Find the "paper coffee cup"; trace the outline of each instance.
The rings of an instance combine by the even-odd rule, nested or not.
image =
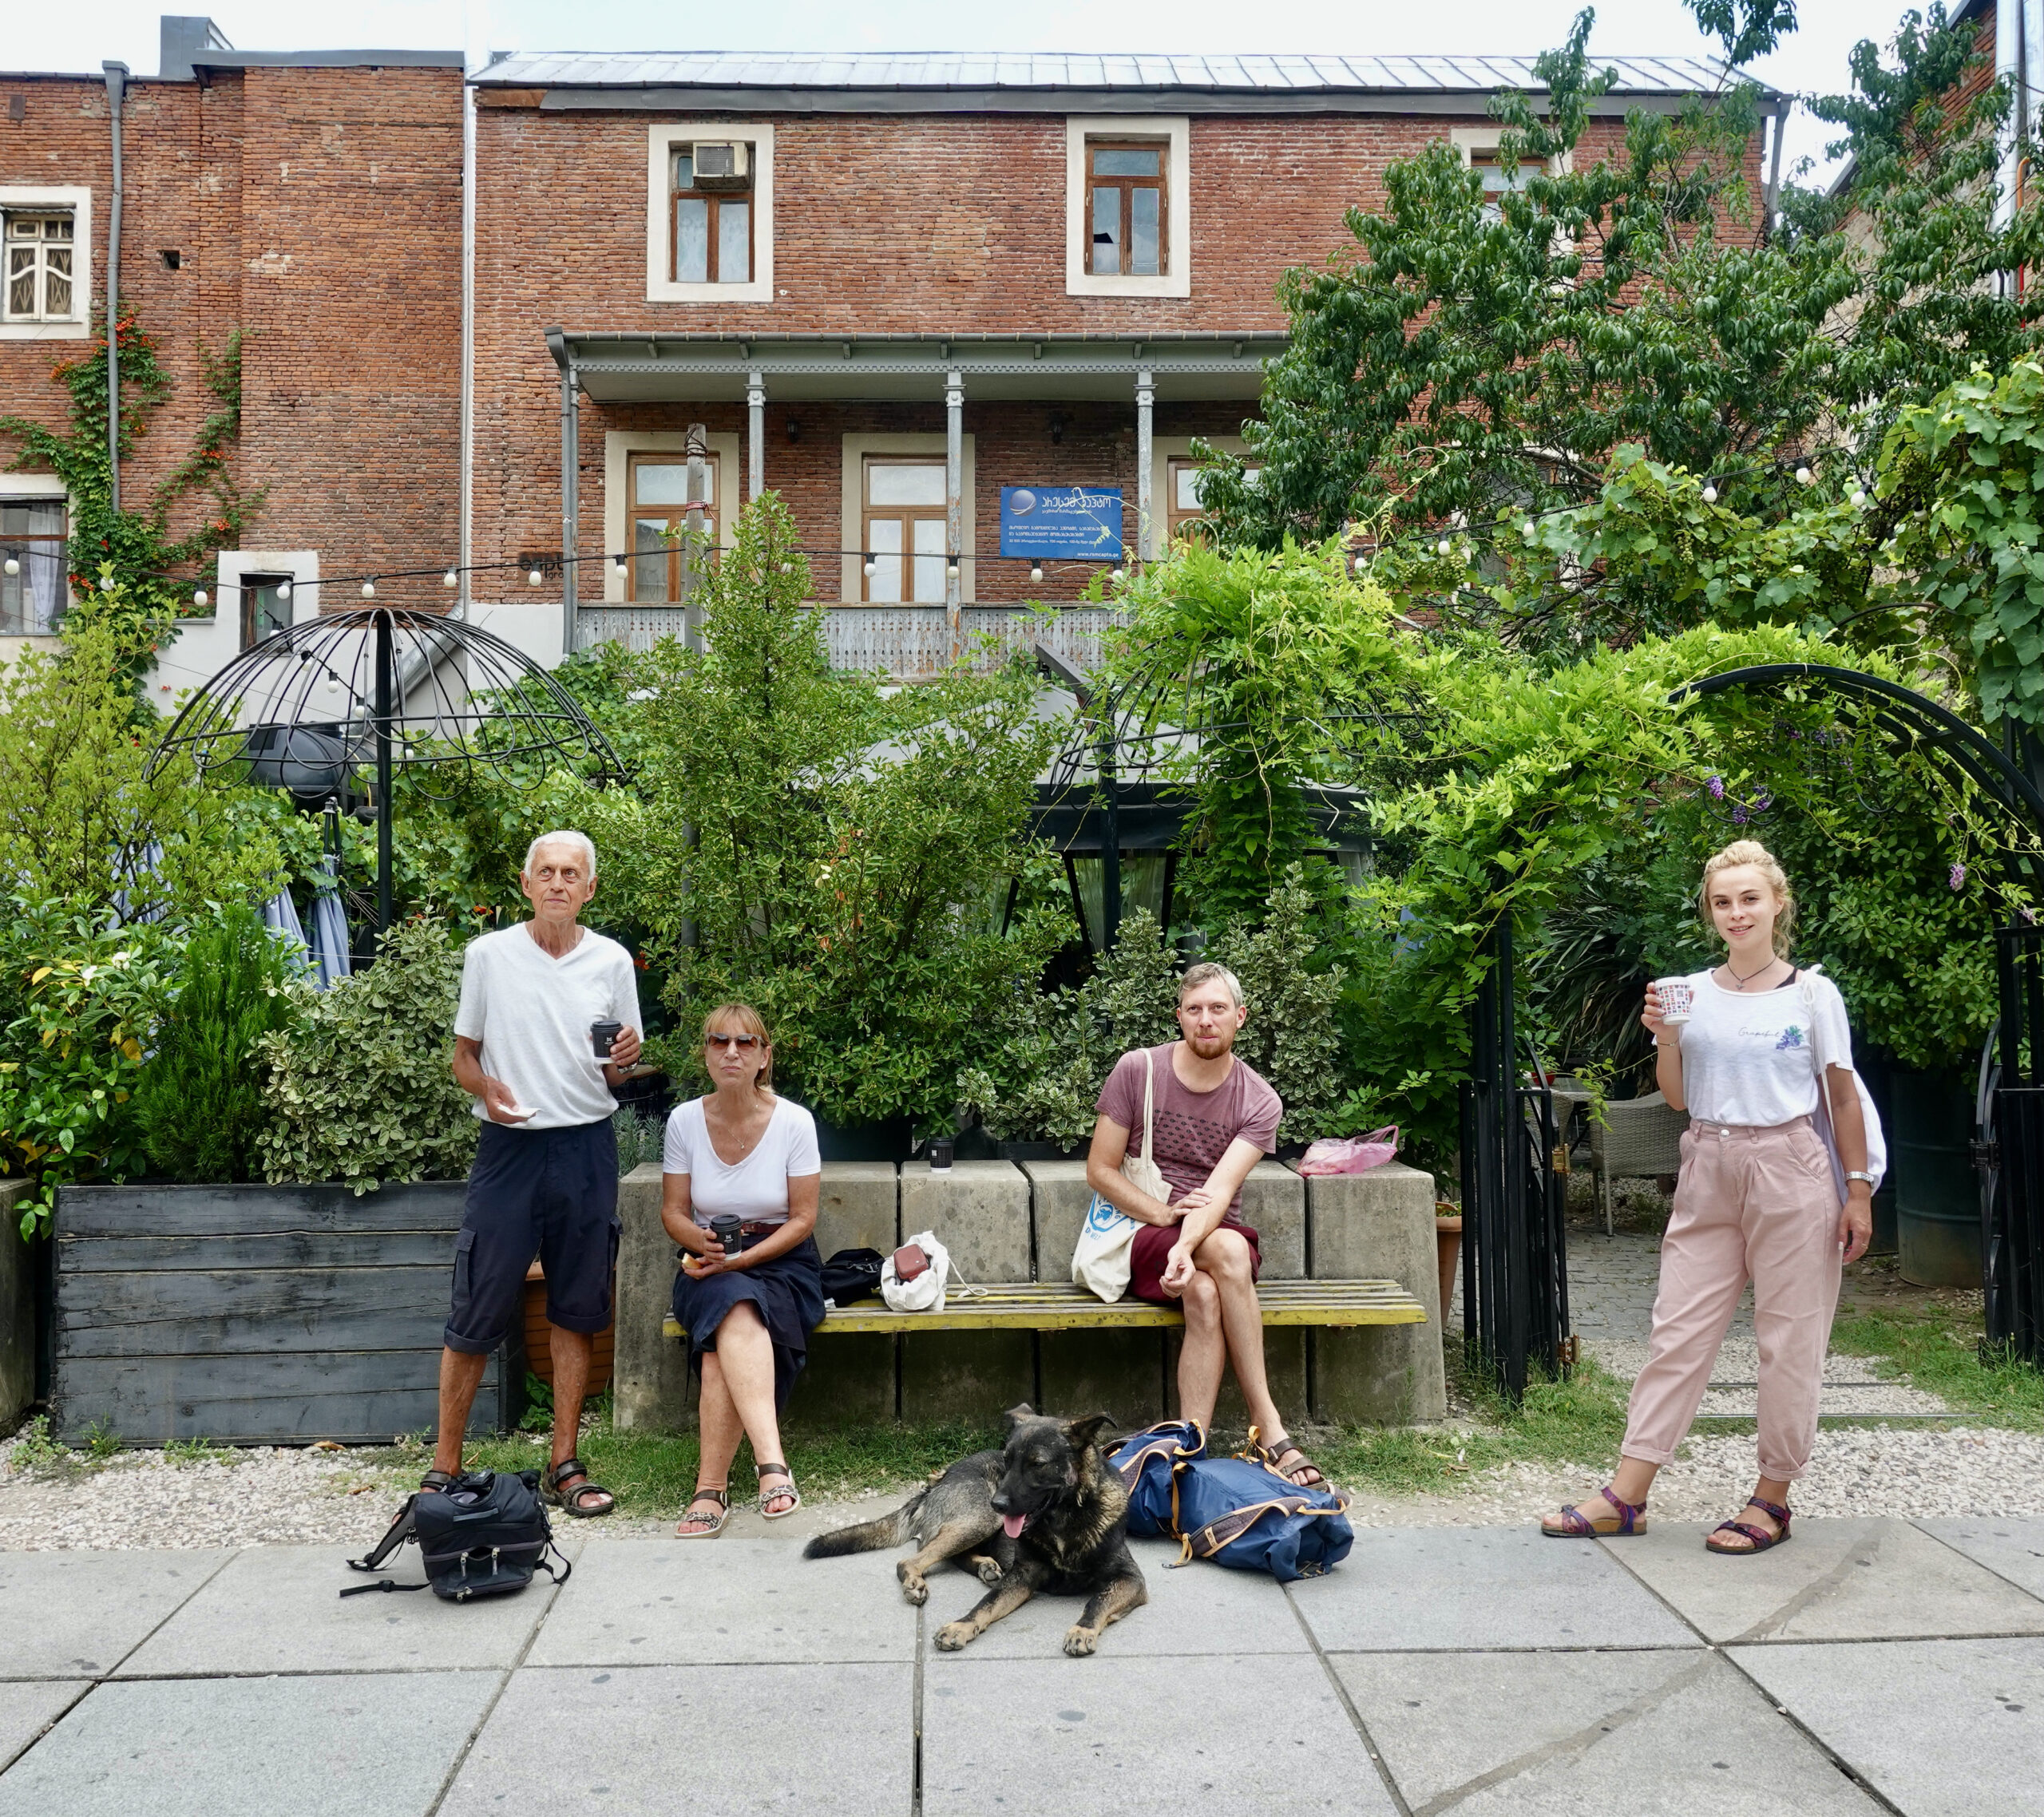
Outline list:
[[[1661,1019],[1664,1023],[1673,1026],[1684,1023],[1691,1017],[1693,1004],[1693,987],[1687,978],[1671,978],[1656,980],[1656,988],[1659,997]]]

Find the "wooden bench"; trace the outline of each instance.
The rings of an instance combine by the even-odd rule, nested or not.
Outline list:
[[[828,1310],[819,1335],[996,1330],[1061,1331],[1179,1327],[1184,1323],[1179,1309],[1133,1299],[1104,1303],[1083,1288],[1069,1281],[997,1284],[949,1297],[942,1311],[895,1312],[876,1299]],[[1385,1280],[1265,1280],[1258,1288],[1265,1326],[1342,1327],[1385,1326],[1425,1323],[1428,1316],[1420,1302],[1396,1283]],[[671,1312],[664,1319],[663,1336],[677,1342],[686,1334]]]

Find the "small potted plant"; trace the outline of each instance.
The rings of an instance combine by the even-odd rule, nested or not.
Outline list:
[[[1440,1308],[1444,1326],[1452,1304],[1454,1287],[1462,1242],[1463,1218],[1460,1206],[1445,1199],[1436,1201],[1436,1227],[1440,1285]]]

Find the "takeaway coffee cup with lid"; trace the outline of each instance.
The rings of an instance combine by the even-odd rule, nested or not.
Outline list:
[[[600,1061],[607,1061],[612,1059],[613,1045],[624,1025],[616,1019],[603,1019],[592,1022],[591,1036],[594,1055]]]
[[[1693,1005],[1693,987],[1687,978],[1672,977],[1657,980],[1655,987],[1659,998],[1661,1019],[1665,1024],[1678,1027],[1690,1019]]]

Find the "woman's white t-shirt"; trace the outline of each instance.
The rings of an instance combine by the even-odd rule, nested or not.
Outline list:
[[[707,1129],[702,1099],[691,1100],[671,1112],[664,1138],[664,1172],[689,1175],[691,1215],[698,1225],[707,1229],[713,1216],[733,1213],[749,1222],[781,1224],[789,1217],[788,1180],[820,1173],[822,1165],[814,1118],[805,1108],[784,1098],[776,1098],[766,1130],[751,1152],[734,1166],[718,1158]]]
[[[1679,1027],[1683,1093],[1691,1116],[1707,1122],[1745,1126],[1777,1126],[1817,1110],[1818,1085],[1812,1050],[1813,1033],[1829,1063],[1852,1067],[1851,1037],[1844,1000],[1834,984],[1823,976],[1804,972],[1796,982],[1766,992],[1743,993],[1726,988],[1708,970],[1689,976],[1694,1003],[1691,1018]],[[1813,1031],[1810,1026],[1812,1006],[1821,1025]]]

